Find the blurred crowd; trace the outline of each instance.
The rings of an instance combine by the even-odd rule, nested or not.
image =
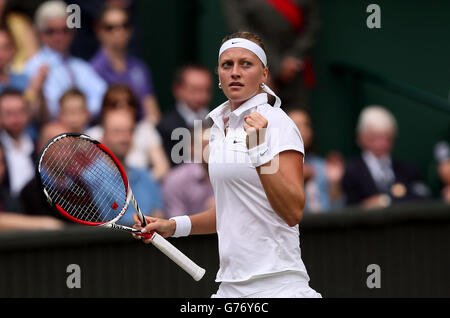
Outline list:
[[[212,123],[204,120],[210,110],[214,83],[213,71],[201,65],[189,64],[181,66],[174,75],[171,90],[177,103],[162,113],[153,84],[158,75],[152,73],[147,63],[134,55],[131,49],[138,26],[130,10],[131,0],[112,0],[90,1],[88,7],[93,26],[82,30],[70,29],[67,24],[67,4],[61,1],[47,1],[40,4],[31,18],[25,14],[9,9],[7,1],[1,0],[0,8],[0,229],[55,229],[63,227],[66,221],[50,208],[43,195],[36,172],[36,162],[42,149],[54,136],[66,132],[84,133],[104,143],[124,165],[133,192],[144,214],[163,217],[197,213],[215,205],[208,174],[207,156],[193,157],[194,151],[178,148],[178,141],[173,138],[176,128],[184,128],[193,133],[190,148],[201,144],[202,154],[208,143],[208,128]],[[293,7],[286,9],[277,1],[238,1],[226,0],[223,6],[231,32],[244,29],[260,34],[271,57],[270,86],[275,88],[283,101],[284,109],[300,130],[305,146],[304,176],[306,200],[305,213],[327,213],[351,205],[358,205],[364,208],[381,208],[400,202],[435,198],[450,203],[450,147],[447,141],[437,142],[434,154],[435,161],[430,169],[435,181],[432,185],[412,163],[398,160],[392,156],[399,128],[395,118],[389,110],[379,105],[368,105],[360,114],[355,132],[356,141],[361,151],[357,157],[345,159],[337,149],[321,156],[314,142],[314,126],[310,115],[308,91],[316,83],[310,53],[316,42],[320,25],[317,10],[317,2],[312,0],[288,1]],[[129,225],[132,221],[130,213],[119,222]],[[196,126],[200,121],[201,134],[195,134]],[[184,160],[174,160],[175,154]],[[284,40],[278,41],[281,34]]]

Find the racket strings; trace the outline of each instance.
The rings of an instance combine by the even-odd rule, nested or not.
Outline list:
[[[58,190],[57,185],[60,185],[56,182],[59,180],[63,183],[62,177],[62,173],[61,175],[55,174],[55,178],[53,182],[49,186],[51,190],[50,192],[52,199],[54,198],[56,202],[59,202],[61,198],[61,194]],[[67,166],[71,162],[75,164],[77,163],[72,160],[74,156],[78,151],[81,145],[82,144],[78,144],[73,143],[72,148],[67,150],[71,153],[71,157],[66,159],[66,164],[61,167],[60,171],[66,171]],[[48,171],[55,171],[56,167],[61,164],[61,157],[57,156],[53,156],[53,160],[49,166]],[[72,180],[67,180],[67,187],[71,187],[73,182]],[[74,191],[74,195],[79,195],[81,191]],[[78,149],[74,149],[75,146]]]
[[[65,171],[66,169],[68,176],[72,179],[68,182],[67,187],[68,191],[75,195],[71,199],[72,206],[68,206],[67,204],[61,203],[62,208],[74,217],[84,220],[94,222],[103,222],[108,221],[111,217],[104,211],[98,211],[98,207],[105,207],[105,200],[109,197],[101,194],[99,183],[100,179],[99,177],[104,178],[103,172],[95,168],[94,175],[90,170],[83,171],[81,166],[86,165],[86,161],[80,163],[74,160],[74,164],[69,171],[66,166]],[[82,173],[91,180],[90,188],[92,188],[95,192],[90,194],[93,195],[92,200],[87,201],[83,199],[86,192],[90,192],[85,185],[81,186],[77,186],[79,181],[74,182],[73,178]],[[67,198],[67,190],[62,193],[56,195],[56,200],[61,201],[62,195]],[[91,168],[99,165],[94,162]],[[86,159],[92,159],[93,153],[92,151],[90,157]],[[80,209],[79,206],[84,206],[86,209]],[[78,161],[83,157],[79,155]],[[111,180],[106,178],[102,180]],[[113,213],[114,216],[117,213]]]
[[[52,201],[62,207],[69,215],[80,220],[89,222],[102,223],[110,221],[117,217],[125,205],[126,199],[126,191],[123,179],[118,168],[112,159],[93,142],[81,138],[68,136],[58,140],[49,146],[42,159],[40,171],[43,185]]]
[[[47,169],[50,174],[47,178],[44,178],[44,183],[51,189],[48,192],[53,201],[61,206],[65,204],[62,202],[62,197],[67,195],[67,189],[73,189],[74,183],[72,179],[73,171],[74,167],[78,166],[77,162],[73,160],[74,155],[78,153],[81,144],[71,144],[72,148],[66,149],[62,148],[62,141],[58,141],[59,143],[60,150],[59,154],[64,154],[66,151],[72,155],[68,158],[63,158],[58,155],[53,155],[51,161],[48,165]],[[72,191],[75,196],[75,198],[85,191],[79,188]],[[62,172],[65,172],[70,178],[64,180]],[[73,202],[74,205],[80,205],[79,199]],[[55,146],[51,150],[52,153],[57,153]],[[70,162],[73,165],[70,170],[67,168]],[[66,211],[73,216],[77,218],[77,215],[72,215],[71,211]],[[66,164],[62,165],[62,160],[66,160]],[[49,161],[48,157],[44,158]],[[77,146],[77,150],[73,148]],[[59,170],[55,169],[59,166]],[[64,186],[60,185],[64,182]],[[66,206],[64,206],[65,209],[68,210]],[[49,178],[50,175],[54,178]]]

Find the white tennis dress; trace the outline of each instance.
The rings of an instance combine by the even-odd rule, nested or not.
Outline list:
[[[209,173],[216,200],[216,223],[219,245],[220,268],[215,281],[221,282],[218,292],[211,297],[322,297],[308,286],[309,278],[301,256],[298,225],[290,227],[278,215],[270,205],[255,168],[251,164],[246,143],[246,133],[244,129],[244,117],[255,110],[268,120],[266,139],[272,158],[283,151],[292,150],[304,153],[303,141],[297,127],[284,111],[267,103],[267,95],[263,93],[255,96],[230,113],[230,108],[227,101],[208,114],[214,122],[210,135],[209,148]],[[225,136],[223,118],[229,116],[229,128]],[[276,160],[272,160],[272,165],[269,169],[276,169]]]

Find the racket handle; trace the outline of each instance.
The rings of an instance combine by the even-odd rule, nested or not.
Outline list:
[[[198,281],[202,278],[205,273],[205,269],[201,268],[169,242],[160,235],[154,231],[150,233],[142,233],[130,227],[117,224],[113,223],[102,224],[103,228],[104,227],[122,230],[136,234],[144,237],[150,240],[151,243],[184,270],[194,278],[194,280]]]
[[[194,280],[198,281],[202,278],[205,273],[205,269],[201,268],[169,242],[160,235],[155,232],[151,241],[153,245],[159,249],[163,253],[167,256],[179,266],[194,278]]]

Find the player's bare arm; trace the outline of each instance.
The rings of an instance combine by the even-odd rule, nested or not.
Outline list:
[[[300,222],[302,218],[305,201],[302,170],[303,154],[291,150],[282,152],[278,156],[268,163],[257,168],[258,174],[269,202],[276,213],[290,226],[294,226]],[[279,160],[279,166],[275,173],[261,173],[263,168],[271,165],[273,160]]]

